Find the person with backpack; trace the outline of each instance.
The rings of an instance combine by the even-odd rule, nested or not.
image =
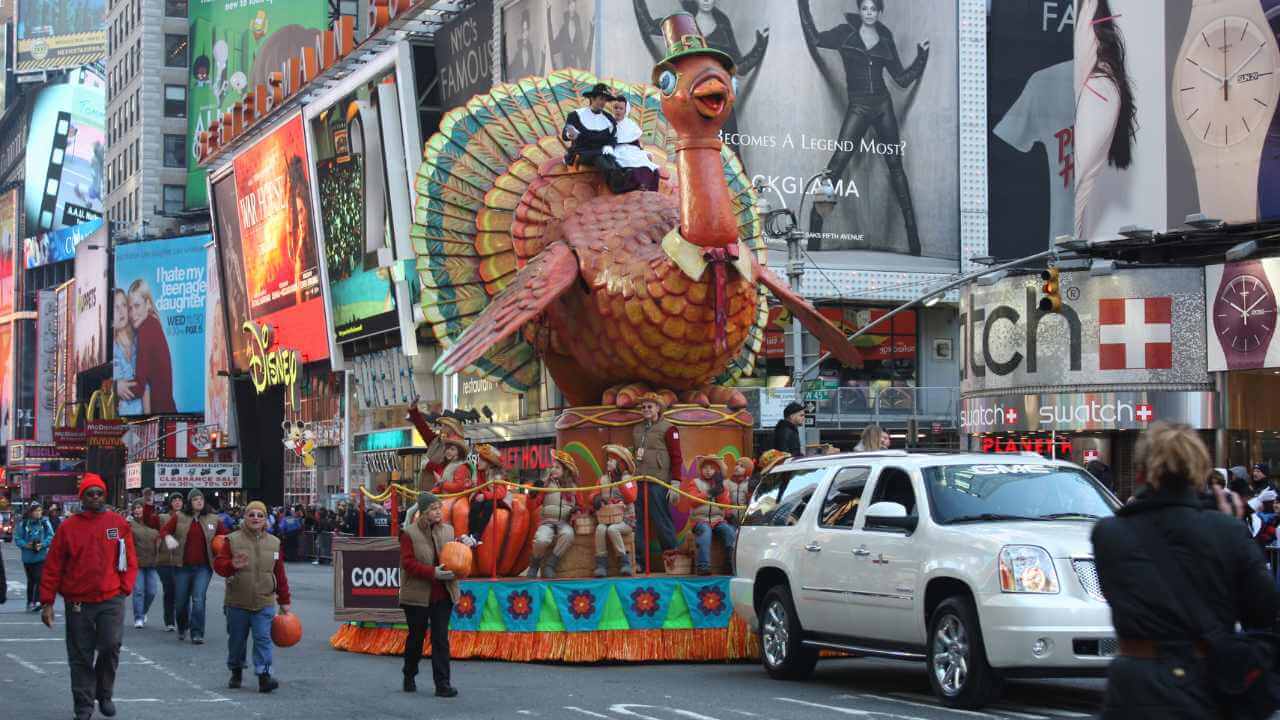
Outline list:
[[[1270,694],[1272,662],[1251,662],[1253,644],[1235,631],[1238,622],[1246,630],[1272,628],[1280,602],[1280,594],[1260,552],[1232,514],[1204,509],[1197,493],[1211,470],[1210,454],[1195,430],[1185,425],[1155,422],[1140,437],[1135,452],[1135,468],[1150,490],[1095,525],[1092,540],[1098,577],[1110,609],[1120,651],[1108,669],[1108,681],[1102,719],[1246,717],[1268,717],[1275,707]],[[1240,709],[1257,709],[1241,716]]]
[[[27,609],[30,613],[40,611],[39,590],[44,566],[55,532],[50,520],[44,517],[44,510],[41,505],[34,503],[27,507],[25,516],[14,532],[14,542],[20,549],[27,582]]]

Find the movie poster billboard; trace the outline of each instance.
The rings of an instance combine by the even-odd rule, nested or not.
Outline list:
[[[230,405],[230,388],[226,324],[226,316],[222,309],[223,298],[216,246],[211,242],[205,247],[206,261],[206,276],[208,280],[205,309],[204,362],[205,390],[205,421],[212,429],[222,432],[227,439],[227,444],[235,444],[231,438]]]
[[[5,318],[14,312],[17,292],[16,283],[21,271],[21,245],[16,237],[18,196],[16,189],[0,194],[0,318]]]
[[[1021,257],[1047,249],[1056,237],[1072,233],[1075,178],[1073,136],[1075,104],[1072,88],[1072,39],[1075,26],[1074,0],[1029,3],[1022,0],[993,0],[988,4],[987,31],[988,191],[988,254],[1000,258]]]
[[[104,195],[103,174],[106,145],[105,125],[106,105],[105,83],[101,75],[88,68],[79,68],[69,72],[65,81],[42,88],[33,102],[27,137],[24,194],[25,229],[29,236],[79,224],[102,216]]]
[[[595,2],[591,0],[518,0],[504,4],[502,10],[502,22],[504,30],[503,57],[504,79],[515,81],[527,76],[548,74],[551,69],[567,68],[594,69],[597,23]]]
[[[52,443],[52,428],[54,415],[60,401],[58,369],[58,355],[62,340],[63,325],[59,322],[60,314],[57,291],[51,289],[37,291],[35,390],[35,431],[34,438],[37,442]]]
[[[305,363],[328,358],[328,345],[319,273],[306,145],[302,117],[296,114],[237,156],[233,161],[242,274],[227,281],[244,283],[249,318],[257,324],[270,326],[275,344],[299,351]],[[243,328],[232,328],[232,334],[243,334]]]
[[[109,255],[107,230],[103,226],[75,250],[75,276],[74,305],[72,313],[74,326],[74,353],[71,364],[72,376],[108,362],[107,310],[109,286]],[[123,324],[128,317],[117,317],[116,321]]]
[[[208,203],[204,168],[197,166],[199,133],[208,129],[209,124],[251,93],[258,84],[267,84],[270,73],[279,71],[302,47],[315,46],[319,34],[328,27],[329,0],[189,0],[190,75],[188,85],[188,172],[186,203],[191,208],[205,207]]]
[[[104,59],[107,53],[106,18],[107,0],[18,0],[16,62],[15,73],[28,73],[84,66]]]
[[[920,272],[954,272],[960,255],[958,9],[956,2],[864,4],[861,13],[848,0],[801,0],[795,3],[766,0],[697,3],[698,26],[708,29],[707,44],[728,53],[738,68],[735,112],[722,130],[722,140],[740,156],[752,181],[761,185],[773,206],[798,209],[809,180],[825,169],[831,173],[836,199],[834,210],[825,217],[807,200],[798,223],[807,236],[806,248],[815,263],[823,267]],[[673,0],[638,0],[604,4],[601,75],[647,83],[655,63],[667,55],[659,19],[690,4]],[[878,40],[868,53],[861,32],[864,22],[874,29]]]
[[[205,309],[207,286],[205,246],[211,238],[205,234],[118,245],[115,249],[113,304],[113,370],[120,416],[203,412],[204,406]]]
[[[14,381],[15,377],[14,350],[12,341],[13,335],[13,323],[4,321],[0,326],[0,442],[7,443],[14,438],[14,418],[15,406]]]
[[[323,234],[323,248],[329,288],[329,317],[334,335],[340,344],[399,328],[399,320],[390,268],[379,268],[379,251],[388,252],[392,235],[390,207],[381,123],[381,108],[376,88],[385,81],[396,82],[394,70],[376,77],[311,120],[316,177]]]
[[[1075,236],[1084,239],[1113,236],[1124,225],[1146,226],[1160,232],[1183,225],[1188,214],[1199,212],[1213,219],[1241,223],[1280,218],[1280,116],[1276,110],[1280,95],[1280,1],[1249,0],[1229,5],[1178,0],[1156,3],[1133,0],[1080,0],[1075,34],[1073,88],[1077,103],[1074,140],[1076,161]]]
[[[221,304],[225,318],[231,367],[240,372],[248,371],[248,345],[249,335],[240,329],[250,318],[244,279],[245,275],[238,214],[236,202],[236,187],[234,173],[228,172],[211,183],[211,214],[215,236],[214,243],[222,273],[219,279],[219,288],[222,292]]]
[[[57,383],[60,402],[59,408],[65,410],[67,405],[76,401],[76,370],[73,366],[75,355],[77,281],[73,278],[57,288],[58,325],[61,329],[57,357]],[[107,272],[104,265],[101,281],[105,287]],[[55,411],[55,425],[62,421]]]
[[[448,21],[435,35],[435,51],[440,83],[441,107],[448,109],[462,105],[473,96],[487,91],[492,85],[493,0],[479,0]]]

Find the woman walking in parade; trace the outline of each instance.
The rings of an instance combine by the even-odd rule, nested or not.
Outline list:
[[[186,616],[189,623],[188,627],[178,626],[178,639],[183,642],[189,629],[192,643],[198,645],[204,642],[206,613],[205,600],[212,573],[212,559],[214,555],[211,546],[213,536],[227,533],[217,516],[206,503],[203,493],[197,488],[188,492],[187,503],[181,512],[174,514],[162,527],[148,505],[144,521],[151,527],[158,528],[161,541],[168,549],[182,552],[182,564],[177,570],[175,578],[176,608],[179,622]]]
[[[33,612],[40,611],[39,590],[44,565],[55,531],[49,519],[44,517],[44,507],[34,503],[27,508],[25,517],[19,524],[14,534],[14,542],[20,549],[27,581],[27,610]]]
[[[442,503],[433,493],[421,492],[417,501],[418,512],[413,523],[406,526],[400,536],[400,578],[399,604],[405,613],[408,631],[403,658],[403,691],[416,692],[416,677],[422,656],[426,634],[430,631],[432,649],[431,658],[436,697],[456,697],[458,692],[450,683],[449,624],[453,607],[461,594],[456,575],[441,564],[440,550],[455,537],[452,525],[443,520]],[[459,540],[470,547],[476,544],[469,536]]]
[[[135,551],[137,557],[138,571],[132,595],[132,606],[135,628],[144,628],[148,611],[160,588],[160,578],[157,569],[159,545],[158,531],[146,525],[143,520],[145,502],[142,498],[131,502],[128,525],[133,535]]]
[[[245,508],[243,526],[230,534],[214,559],[214,569],[219,575],[228,579],[224,604],[228,635],[228,667],[230,671],[229,689],[241,688],[249,635],[253,636],[253,667],[259,681],[259,692],[269,693],[280,685],[271,675],[273,663],[272,623],[278,603],[280,614],[289,614],[291,598],[279,539],[266,532],[266,507],[261,501],[251,501]]]
[[[181,548],[171,550],[162,542],[158,542],[156,568],[160,580],[163,596],[162,600],[165,632],[174,632],[179,626],[185,630],[188,625],[188,614],[176,615],[176,575],[182,564],[183,557]],[[162,526],[168,523],[170,519],[181,512],[185,504],[184,496],[178,492],[172,492],[165,501],[168,512],[159,515],[158,524]],[[152,501],[154,492],[150,489],[146,489],[143,494],[144,504],[144,518],[148,508],[154,508]]]

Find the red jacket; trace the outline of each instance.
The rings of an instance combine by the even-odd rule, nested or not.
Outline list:
[[[145,391],[149,388],[151,392],[149,413],[171,413],[176,412],[173,389],[172,359],[169,345],[159,318],[151,313],[137,330],[137,357],[132,389],[137,398],[142,398]]]
[[[401,532],[400,537],[400,550],[402,566],[406,572],[416,577],[431,580],[431,593],[430,602],[434,603],[450,598],[444,584],[435,579],[435,567],[424,564],[418,561],[414,552],[412,539],[409,534]]]
[[[277,602],[281,605],[291,604],[291,595],[282,557],[277,557],[273,569],[276,585]],[[220,551],[216,553],[213,563],[213,569],[219,575],[226,578],[234,576],[238,571],[234,566],[229,542],[222,546]]]
[[[41,604],[51,605],[59,593],[68,602],[97,603],[132,593],[138,569],[133,537],[126,520],[114,512],[91,513],[86,511],[68,517],[56,532],[45,563],[40,588]],[[127,569],[119,571],[120,540],[124,542]]]

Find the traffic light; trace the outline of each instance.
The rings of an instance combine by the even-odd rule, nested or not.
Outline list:
[[[1050,267],[1040,273],[1043,283],[1040,289],[1043,295],[1039,301],[1038,308],[1041,312],[1060,312],[1062,304],[1060,289],[1059,270],[1055,267]]]

